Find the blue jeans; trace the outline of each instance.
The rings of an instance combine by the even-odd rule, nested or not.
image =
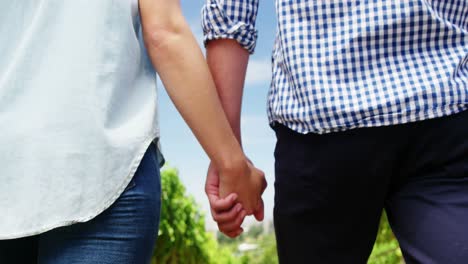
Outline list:
[[[59,228],[35,236],[18,239],[0,241],[0,263],[8,264],[13,263],[66,264],[132,264],[149,263],[157,239],[161,201],[161,188],[157,150],[154,144],[151,144],[143,158],[136,173],[124,192],[111,207],[90,221]]]

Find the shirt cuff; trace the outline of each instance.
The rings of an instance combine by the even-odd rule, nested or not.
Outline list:
[[[202,24],[204,35],[204,44],[212,40],[223,39],[230,39],[235,40],[252,55],[255,49],[258,36],[258,34],[254,24],[250,24],[242,21],[233,21],[228,17],[214,7],[215,10],[210,10],[209,6],[202,11]]]

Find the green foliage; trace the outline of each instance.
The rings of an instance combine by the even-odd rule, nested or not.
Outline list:
[[[220,263],[235,264],[234,258],[228,250],[220,249],[213,235],[205,231],[205,223],[204,216],[193,198],[186,195],[186,191],[178,176],[178,171],[173,168],[167,168],[161,173],[162,189],[162,204],[160,228],[157,244],[153,257],[153,263],[162,264],[216,264]]]
[[[159,235],[157,245],[153,257],[152,264],[274,264],[278,263],[275,238],[273,232],[266,233],[262,225],[253,226],[238,238],[232,239],[218,233],[217,239],[212,234],[205,231],[205,217],[201,210],[192,197],[188,196],[185,189],[178,176],[178,171],[173,168],[167,168],[161,173],[162,187],[162,209]],[[378,236],[372,253],[367,264],[404,264],[399,246],[390,228],[385,213],[381,220]],[[238,252],[238,245],[245,242],[258,245],[258,249],[246,252]]]
[[[255,225],[251,227],[250,227],[247,233],[247,235],[248,237],[257,238],[264,233],[264,230],[263,225]]]
[[[227,248],[237,256],[239,264],[274,264],[278,263],[276,244],[276,241],[273,229],[273,224],[270,222],[270,226],[265,229],[264,223],[250,226],[242,235],[234,239],[229,238],[221,233],[218,233],[218,241],[222,248]],[[259,246],[255,249],[241,253],[238,248],[241,243],[253,244]]]
[[[381,219],[379,231],[373,251],[369,259],[368,264],[397,264],[404,263],[399,245],[390,227],[386,214],[384,213]]]
[[[275,238],[273,233],[259,234],[259,230],[263,230],[263,227],[259,226],[253,226],[244,234],[238,238],[234,239],[230,239],[222,235],[218,235],[218,240],[223,245],[230,247],[233,252],[235,252],[238,245],[244,242],[258,244],[259,246],[259,250],[249,251],[240,256],[240,260],[242,264],[273,264],[278,263]],[[383,214],[381,220],[377,238],[373,251],[369,259],[368,264],[402,264],[404,263],[399,245],[389,225],[386,214]]]
[[[260,235],[256,237],[250,237],[255,239],[256,243],[259,245],[259,249],[255,251],[249,252],[244,255],[242,259],[244,262],[242,263],[255,264],[277,264],[278,262],[277,252],[276,245],[276,240],[274,234],[270,233],[271,234]]]

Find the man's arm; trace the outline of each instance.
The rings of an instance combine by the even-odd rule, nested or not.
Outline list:
[[[242,144],[241,135],[241,110],[243,90],[247,67],[249,56],[249,52],[240,46],[238,42],[234,40],[225,39],[223,40],[215,40],[208,42],[206,47],[207,53],[207,61],[217,89],[224,110],[227,116],[229,122],[240,144]]]
[[[237,138],[241,144],[240,122],[241,104],[244,84],[249,54],[254,52],[257,39],[257,31],[255,26],[259,3],[259,0],[206,0],[205,4],[202,10],[202,24],[204,35],[204,40],[207,50],[207,59],[209,67],[214,79],[221,101],[229,122],[236,135]]]
[[[201,51],[182,13],[179,0],[140,0],[139,4],[142,21],[144,39],[150,58],[158,73],[170,97],[208,155],[220,172],[220,181],[228,183],[225,193],[221,193],[222,198],[231,193],[236,193],[247,212],[252,212],[258,209],[261,193],[259,189],[263,184],[264,178],[263,173],[248,163],[246,158],[230,127],[219,100],[214,83]]]
[[[249,52],[243,48],[235,40],[212,40],[207,45],[207,61],[215,82],[222,105],[237,139],[241,144],[241,110],[243,89],[249,56]],[[239,208],[234,201],[230,202],[216,199],[216,195],[223,186],[219,186],[219,182],[216,177],[216,170],[214,166],[210,164],[208,171],[207,180],[205,188],[212,208],[211,212],[214,219],[218,224],[219,230],[231,237],[236,237],[242,233],[241,225],[246,215],[242,210],[240,213],[235,213]],[[263,202],[261,200],[261,207],[254,213],[257,220],[263,220],[264,213]],[[262,193],[266,187],[266,183],[262,188]]]
[[[253,53],[256,43],[257,33],[255,29],[255,23],[258,7],[258,0],[224,0],[220,6],[220,1],[207,0],[202,12],[202,21],[207,51],[207,59],[210,70],[213,76],[222,105],[237,139],[242,145],[241,134],[241,109],[243,89],[248,61],[249,53]],[[227,235],[233,237],[238,236],[242,231],[241,225],[245,217],[244,213],[234,214],[235,209],[239,210],[234,201],[230,202],[216,197],[217,192],[225,186],[217,177],[216,168],[210,163],[205,188],[210,201],[212,215],[220,230]],[[263,201],[261,200],[261,207],[254,213],[258,220],[263,220]],[[266,186],[266,182],[262,189],[262,194]]]

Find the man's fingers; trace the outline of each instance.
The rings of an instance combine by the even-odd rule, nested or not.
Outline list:
[[[219,178],[218,171],[213,167],[212,163],[210,163],[207,174],[205,185],[205,193],[208,194],[217,194],[219,191]]]
[[[231,194],[229,195],[225,198],[219,198],[219,196],[213,194],[209,194],[208,197],[210,204],[211,208],[215,211],[219,213],[223,211],[226,211],[232,208],[236,203],[238,197],[237,194]]]
[[[236,230],[231,232],[223,233],[227,236],[231,238],[235,238],[242,234],[244,230],[241,228],[240,228]]]
[[[219,230],[226,234],[234,232],[239,230],[240,227],[243,222],[246,215],[246,213],[243,209],[237,216],[237,217],[235,220],[235,221],[218,224]]]
[[[215,212],[215,214],[213,214],[213,218],[218,224],[222,224],[227,222],[231,222],[235,220],[238,215],[241,211],[242,209],[242,205],[239,203],[238,202],[235,206],[228,211],[223,212],[221,213]]]
[[[257,209],[254,214],[254,216],[257,220],[258,221],[263,221],[264,217],[264,204],[262,198],[259,203],[259,207]]]
[[[268,185],[266,180],[264,177],[263,179],[262,193],[263,195],[263,193],[266,189]]]

